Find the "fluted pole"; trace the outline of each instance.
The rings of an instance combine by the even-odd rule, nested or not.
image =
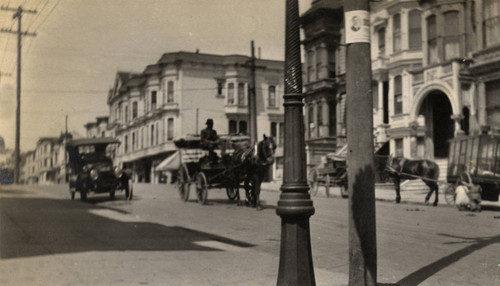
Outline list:
[[[285,47],[285,92],[284,96],[285,122],[284,169],[284,175],[280,198],[276,212],[281,218],[281,241],[279,271],[277,285],[315,285],[314,272],[311,249],[309,218],[314,214],[314,208],[308,192],[309,188],[306,177],[306,155],[305,151],[303,109],[302,78],[300,48],[300,26],[298,4],[298,0],[286,0],[286,24]]]

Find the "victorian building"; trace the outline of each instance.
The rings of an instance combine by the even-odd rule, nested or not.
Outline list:
[[[65,145],[66,139],[71,139],[71,134],[66,135],[62,134],[60,137],[42,137],[37,142],[35,150],[29,151],[22,155],[23,159],[21,177],[21,182],[28,184],[45,184],[62,183],[66,182],[67,170]]]
[[[176,151],[174,139],[193,134],[199,134],[204,127],[208,118],[213,119],[215,128],[219,134],[246,134],[249,126],[248,93],[252,80],[251,57],[239,55],[229,55],[225,56],[185,52],[165,53],[157,63],[147,66],[141,74],[117,73],[114,85],[108,95],[109,116],[108,133],[120,140],[121,144],[116,153],[115,163],[132,170],[134,181],[158,183],[162,178],[162,172],[155,168]],[[283,62],[269,60],[255,59],[256,70],[255,74],[257,107],[257,133],[260,139],[264,134],[274,136],[278,144],[277,161],[273,168],[273,178],[279,177],[282,169],[283,115],[282,99],[283,91]]]
[[[448,155],[448,139],[463,133],[500,133],[500,71],[498,64],[500,60],[500,23],[499,2],[495,0],[463,1],[393,1],[371,2],[371,51],[373,82],[374,124],[374,138],[376,145],[386,141],[390,141],[390,152],[395,155],[413,158],[429,158],[438,160]],[[318,161],[316,154],[334,150],[339,147],[345,134],[344,123],[345,106],[343,102],[345,95],[344,83],[345,65],[345,49],[342,43],[343,28],[342,9],[338,1],[315,0],[312,4],[311,9],[302,16],[305,35],[304,46],[306,57],[306,93],[307,135],[311,165]],[[325,109],[323,101],[327,102],[336,101],[336,116],[329,116],[336,119],[336,138],[330,138],[319,130],[325,123]],[[327,66],[326,59],[335,59],[335,80],[318,78],[318,71]],[[318,137],[316,141],[329,140],[329,148],[315,149],[311,134]],[[325,57],[331,50],[335,50],[336,56]]]

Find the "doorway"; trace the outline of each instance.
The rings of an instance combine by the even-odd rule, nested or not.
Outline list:
[[[448,140],[454,137],[454,122],[451,118],[453,113],[451,104],[446,94],[440,91],[433,91],[428,94],[422,103],[419,114],[424,116],[425,120],[426,133],[425,137],[426,141],[425,152],[431,152],[434,158],[446,158],[448,155],[449,145]]]

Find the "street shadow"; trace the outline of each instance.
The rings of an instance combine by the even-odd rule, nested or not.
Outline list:
[[[155,223],[133,221],[134,217],[107,208],[97,207],[91,204],[72,202],[72,201],[41,198],[0,198],[0,259],[6,259],[55,254],[75,253],[93,251],[221,251],[214,248],[203,246],[197,242],[206,241],[215,241],[243,248],[255,246],[245,242],[233,240],[228,238],[177,226],[169,227]],[[104,211],[117,218],[113,219],[95,214]]]
[[[491,237],[475,238],[453,236],[445,234],[439,234],[439,235],[457,239],[461,239],[462,241],[457,243],[463,243],[472,244],[438,260],[416,271],[405,277],[393,285],[408,286],[414,286],[418,285],[427,279],[448,266],[478,250],[479,250],[492,244],[499,243],[500,241],[500,235]]]

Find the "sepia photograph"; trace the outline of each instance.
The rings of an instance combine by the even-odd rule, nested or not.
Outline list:
[[[373,286],[500,285],[500,2],[496,0],[136,0],[0,0],[0,285],[25,286],[44,285],[214,285],[326,285]]]

